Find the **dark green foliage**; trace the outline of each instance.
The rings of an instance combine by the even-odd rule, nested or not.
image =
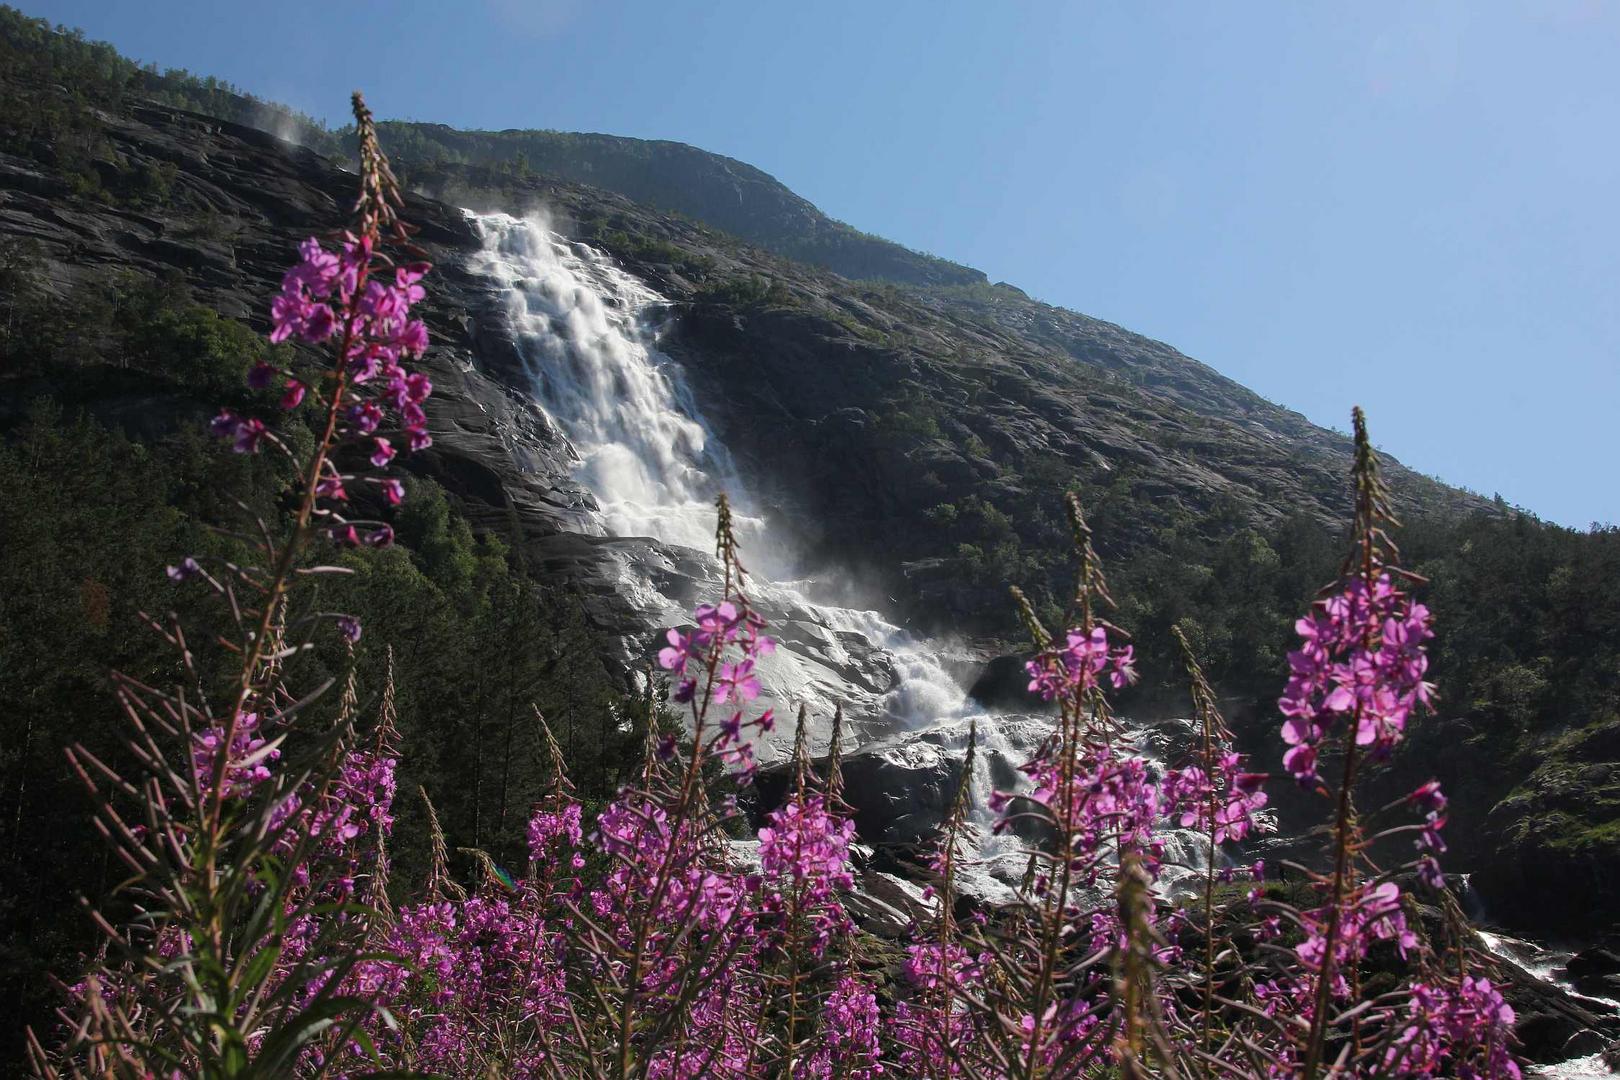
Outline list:
[[[80,32],[57,32],[44,20],[29,19],[8,6],[0,8],[0,149],[47,164],[66,180],[76,195],[93,196],[103,192],[103,166],[109,151],[94,112],[99,109],[114,110],[120,108],[135,67],[108,44],[88,42]]]
[[[186,555],[227,555],[235,544],[208,526],[248,526],[250,513],[275,519],[290,475],[280,455],[236,456],[202,433],[202,420],[220,400],[272,416],[270,398],[243,389],[243,372],[268,347],[244,327],[190,303],[184,289],[129,280],[87,287],[59,300],[29,291],[0,264],[0,313],[10,312],[0,384],[0,711],[0,999],[10,1014],[38,1022],[53,999],[44,972],[72,973],[79,951],[93,946],[88,920],[71,912],[78,895],[102,895],[120,877],[98,836],[85,827],[89,807],[61,752],[72,741],[116,762],[122,728],[107,675],[114,669],[158,685],[177,677],[175,656],[137,616],[178,611],[209,664],[206,625],[223,617],[219,602],[200,584],[172,585],[162,569]],[[587,799],[610,793],[639,754],[640,733],[574,596],[535,579],[500,538],[476,536],[441,487],[415,479],[395,519],[397,547],[340,552],[319,544],[311,558],[344,566],[354,573],[326,579],[311,607],[356,614],[366,629],[355,654],[364,716],[375,711],[389,646],[394,652],[402,749],[396,882],[417,884],[427,858],[418,783],[432,792],[452,845],[483,846],[508,865],[521,865],[527,812],[545,775],[534,706],[546,713]],[[307,688],[346,673],[350,656],[326,633],[322,649],[294,662],[288,681]],[[284,435],[295,442],[311,437],[297,414],[281,422]]]
[[[792,294],[782,283],[756,274],[726,277],[704,285],[694,296],[696,302],[722,304],[740,307],[767,306],[787,306],[793,302]]]
[[[173,166],[147,164],[127,169],[102,132],[97,111],[117,112],[144,98],[266,130],[335,156],[343,151],[342,139],[314,119],[282,106],[260,100],[219,79],[196,77],[185,71],[142,68],[105,43],[88,41],[80,31],[52,26],[47,20],[30,18],[11,7],[0,5],[0,150],[39,162],[66,181],[73,194],[134,206],[165,205],[175,176]]]
[[[641,233],[626,231],[622,228],[612,227],[586,231],[591,240],[618,258],[640,262],[669,265],[694,278],[701,279],[714,267],[713,259],[703,255],[694,254],[679,246]]]

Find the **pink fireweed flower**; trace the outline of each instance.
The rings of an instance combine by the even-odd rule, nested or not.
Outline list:
[[[317,484],[316,491],[317,495],[337,501],[346,501],[347,495],[343,485],[343,478],[336,474],[328,474],[320,479]]]
[[[317,298],[323,298],[330,295],[339,276],[339,260],[337,256],[325,250],[316,238],[310,237],[299,244],[301,262],[288,270],[283,279],[283,292],[303,291]]]
[[[301,261],[285,274],[282,291],[271,304],[271,341],[300,340],[313,343],[327,340],[341,328],[347,348],[341,359],[351,379],[342,410],[348,425],[343,434],[374,435],[385,419],[381,401],[397,412],[406,445],[416,451],[431,446],[424,404],[432,392],[432,381],[423,373],[405,371],[400,360],[422,354],[429,344],[425,324],[409,317],[410,308],[426,296],[420,282],[429,267],[423,262],[376,272],[360,291],[360,277],[373,260],[370,239],[349,235],[338,253],[328,252],[313,238],[300,245]],[[310,384],[290,377],[281,403],[285,410],[301,404]],[[374,447],[373,463],[383,468],[392,455]],[[380,393],[365,384],[380,375],[388,382]],[[251,380],[268,382],[268,375],[256,368]],[[378,400],[365,400],[368,392]]]
[[[1384,573],[1369,587],[1361,578],[1348,581],[1340,592],[1317,603],[1310,614],[1295,623],[1302,647],[1289,654],[1290,678],[1278,706],[1285,718],[1281,735],[1290,748],[1284,758],[1287,769],[1304,784],[1316,781],[1317,744],[1343,720],[1355,722],[1355,743],[1380,757],[1401,740],[1413,709],[1430,704],[1433,689],[1423,678],[1428,665],[1423,643],[1432,636],[1427,608],[1412,601]]]
[[[744,659],[736,663],[722,663],[715,682],[714,698],[717,703],[722,704],[734,700],[752,700],[758,697],[761,687],[759,680],[754,672],[754,660]]]
[[[1447,804],[1447,799],[1442,790],[1439,780],[1432,780],[1422,785],[1407,796],[1407,801],[1417,805],[1422,809],[1433,812],[1443,811]]]
[[[814,1078],[839,1078],[843,1080],[872,1080],[887,1074],[881,1060],[880,1035],[882,1019],[877,996],[859,973],[850,972],[843,975],[828,996],[822,1008],[822,1023],[826,1036],[806,1064],[805,1075]]]
[[[848,847],[854,836],[854,823],[837,817],[829,812],[824,799],[818,795],[809,795],[802,802],[791,801],[770,815],[768,826],[759,830],[761,868],[768,874],[784,874],[798,881],[823,881],[837,888],[851,888],[853,883],[847,871]]]
[[[272,303],[272,329],[269,340],[279,343],[293,337],[309,343],[320,343],[331,337],[337,326],[336,317],[328,304],[312,300],[300,292],[282,293]]]
[[[1445,881],[1443,872],[1437,860],[1432,855],[1422,855],[1418,861],[1417,870],[1417,876],[1424,885],[1435,890],[1441,890],[1445,888]]]
[[[373,450],[369,460],[374,467],[381,468],[386,467],[394,457],[396,453],[388,438],[378,437],[373,440]]]
[[[1110,651],[1106,629],[1095,625],[1088,634],[1078,629],[1067,632],[1065,646],[1044,651],[1025,665],[1031,677],[1028,689],[1048,701],[1096,686],[1105,670],[1116,689],[1136,680],[1132,646]]]
[[[193,734],[192,757],[194,774],[200,787],[206,792],[211,790],[217,762],[222,753],[226,755],[224,798],[240,798],[271,776],[269,765],[280,757],[279,748],[268,748],[269,742],[258,733],[259,717],[257,713],[240,713],[228,749],[224,744],[225,734],[223,728],[215,727]]]
[[[1264,774],[1242,773],[1238,771],[1243,758],[1238,753],[1227,752],[1220,755],[1216,764],[1217,774],[1213,780],[1197,765],[1168,772],[1160,785],[1167,812],[1179,816],[1179,825],[1208,833],[1213,830],[1215,843],[1244,840],[1254,827],[1254,815],[1268,804],[1268,796],[1259,788],[1266,778]]]
[[[1081,755],[1066,806],[1059,792],[1062,788],[1060,762],[1052,755],[1038,756],[1020,767],[1034,785],[1032,790],[1019,796],[1045,807],[1074,839],[1076,857],[1096,852],[1105,841],[1114,838],[1152,854],[1156,849],[1153,826],[1160,812],[1160,794],[1142,759],[1116,755],[1111,749],[1090,747]],[[994,828],[1000,833],[1012,825],[1007,809],[1015,796],[1005,793],[999,798],[992,796],[992,805],[1004,808]]]
[[[372,402],[362,402],[351,406],[347,412],[348,420],[360,434],[371,434],[380,426],[383,416],[381,408]]]
[[[238,453],[254,453],[258,451],[259,445],[266,433],[265,425],[259,419],[247,418],[238,421],[233,438],[233,450]]]
[[[234,436],[239,420],[235,413],[227,409],[223,409],[209,421],[209,433],[218,438],[226,438]]]
[[[672,628],[666,632],[666,639],[670,644],[661,650],[658,656],[659,663],[665,669],[679,674],[684,672],[688,663],[708,645],[709,637],[703,630],[696,630],[684,634],[680,631]]]
[[[1333,950],[1334,994],[1342,999],[1349,994],[1344,972],[1355,969],[1374,940],[1392,940],[1403,957],[1419,944],[1416,934],[1408,928],[1401,905],[1399,888],[1392,882],[1366,884],[1353,889],[1342,904]],[[1301,913],[1301,924],[1306,939],[1295,950],[1303,965],[1310,971],[1321,972],[1327,956],[1327,928],[1333,908],[1329,906]]]
[[[582,809],[577,803],[568,803],[559,810],[537,810],[530,818],[527,833],[528,848],[531,861],[538,865],[545,865],[557,858],[561,851],[579,846],[582,841]]]
[[[718,605],[702,604],[694,612],[694,621],[703,633],[712,640],[717,639],[724,643],[729,643],[735,639],[742,622],[735,604],[730,601],[725,601]]]
[[[798,944],[818,959],[837,936],[852,929],[837,894],[854,886],[848,869],[849,847],[854,835],[854,824],[831,813],[822,795],[811,795],[791,800],[769,815],[768,824],[758,831],[762,894],[760,898],[761,927],[774,937],[792,929],[787,919],[792,916],[809,936]]]
[[[1515,1013],[1487,978],[1465,975],[1458,983],[1435,985],[1416,983],[1411,988],[1404,1028],[1386,1053],[1383,1065],[1389,1075],[1491,1077],[1501,1080],[1518,1080],[1522,1071],[1510,1052]]]
[[[201,566],[194,557],[186,557],[177,565],[171,565],[166,568],[166,575],[171,581],[180,582],[187,580],[201,573]]]

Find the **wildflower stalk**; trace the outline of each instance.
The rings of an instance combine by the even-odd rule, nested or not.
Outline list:
[[[1316,976],[1313,1010],[1305,1047],[1303,1074],[1305,1080],[1314,1080],[1322,1063],[1331,1006],[1336,957],[1347,898],[1356,881],[1353,860],[1359,834],[1356,823],[1353,795],[1358,765],[1358,737],[1362,727],[1363,705],[1358,697],[1350,723],[1345,725],[1340,782],[1336,798],[1333,839],[1333,868],[1329,890],[1329,910],[1323,936],[1322,958]],[[1355,490],[1355,546],[1345,571],[1357,573],[1370,596],[1376,586],[1380,567],[1379,550],[1383,522],[1393,520],[1388,510],[1387,496],[1378,472],[1378,459],[1370,444],[1364,413],[1359,406],[1353,409],[1354,448],[1353,479]],[[1362,647],[1370,652],[1374,646],[1374,627],[1369,621],[1363,633]]]
[[[1217,836],[1220,793],[1213,779],[1217,776],[1216,743],[1218,738],[1229,739],[1216,706],[1213,692],[1180,625],[1175,623],[1170,629],[1180,650],[1189,679],[1195,714],[1198,718],[1200,734],[1200,760],[1205,777],[1209,779],[1207,802],[1206,854],[1202,901],[1205,942],[1203,980],[1204,984],[1200,1017],[1200,1042],[1205,1054],[1214,1054],[1212,1025],[1214,1013],[1216,942],[1214,915],[1214,899],[1217,855],[1219,848]],[[1206,1063],[1205,1075],[1212,1075],[1211,1067]]]
[[[686,851],[686,838],[692,823],[690,819],[703,777],[710,737],[707,725],[710,709],[721,692],[722,660],[729,640],[725,633],[710,634],[702,659],[701,692],[692,695],[692,748],[665,826],[670,838],[661,855],[649,886],[646,905],[639,905],[632,918],[631,943],[626,960],[627,974],[623,979],[616,1026],[618,1043],[614,1057],[618,1080],[627,1080],[637,1069],[633,1038],[638,995],[644,977],[650,936],[673,879],[676,862]],[[721,562],[725,597],[741,596],[746,573],[738,553],[729,501],[723,492],[717,498],[716,553]],[[689,984],[698,972],[683,969],[681,977]]]
[[[387,916],[355,910],[354,883],[365,863],[354,842],[363,832],[374,832],[370,895],[386,883],[384,836],[393,787],[393,759],[382,756],[383,731],[371,752],[356,748],[353,651],[362,629],[352,617],[325,613],[289,618],[294,585],[302,575],[340,571],[300,565],[320,518],[334,522],[353,544],[361,537],[336,507],[347,498],[333,455],[338,444],[359,430],[371,435],[386,417],[380,401],[393,400],[415,449],[429,444],[422,407],[432,383],[398,364],[428,345],[424,324],[408,316],[427,265],[396,266],[391,285],[372,280],[385,228],[401,243],[408,233],[394,213],[402,202],[359,94],[352,99],[363,153],[356,228],[337,255],[310,238],[271,307],[273,342],[293,337],[333,349],[316,380],[327,397],[311,451],[301,458],[259,420],[222,411],[209,426],[245,454],[268,442],[295,463],[291,520],[281,532],[258,520],[250,560],[225,562],[217,575],[189,556],[167,571],[176,583],[199,577],[227,606],[236,637],[217,640],[236,657],[221,713],[210,707],[207,683],[178,621],[146,620],[178,653],[184,683],[168,693],[116,674],[119,701],[132,730],[128,747],[143,776],[137,786],[77,745],[68,759],[93,796],[106,836],[135,875],[120,888],[142,897],[128,933],[98,915],[98,924],[125,959],[119,970],[102,964],[80,996],[89,1016],[65,1052],[93,1064],[108,1061],[108,1045],[129,1072],[290,1070],[305,1057],[320,1057],[329,1067],[356,1042],[370,1046],[365,1021],[390,1022],[385,1006],[348,993],[353,978],[374,958],[360,950]],[[288,725],[328,688],[297,698],[282,683],[284,660],[310,645],[307,637],[289,646],[289,634],[322,620],[334,621],[349,650],[349,670],[332,725],[310,741],[306,765],[278,765]],[[284,409],[296,409],[311,383],[261,362],[247,377],[256,390],[285,375]],[[112,800],[128,796],[142,804],[144,821],[132,828]],[[395,454],[389,439],[376,437],[369,458],[380,471]],[[367,397],[356,385],[385,373],[389,390]],[[392,503],[404,497],[398,479],[378,479]],[[392,541],[392,530],[384,524],[365,539],[378,547]]]
[[[797,1062],[797,1044],[799,1019],[800,967],[801,947],[798,938],[807,882],[800,880],[795,882],[786,916],[787,936],[784,949],[787,965],[787,1007],[783,1073],[788,1080],[792,1080]],[[792,757],[794,773],[793,802],[801,808],[805,805],[810,767],[807,739],[807,707],[801,703],[797,719]],[[792,856],[795,863],[803,858],[804,836],[795,834]]]
[[[972,773],[977,749],[977,720],[970,722],[968,742],[956,790],[945,822],[939,859],[936,891],[938,907],[935,923],[935,942],[937,957],[935,976],[937,996],[932,1022],[939,1035],[939,1047],[926,1058],[938,1077],[954,1076],[957,1050],[953,1033],[955,1002],[957,931],[955,912],[958,848],[969,805]]]
[[[230,746],[250,702],[261,692],[260,671],[273,626],[282,615],[295,566],[313,532],[311,526],[347,394],[351,374],[349,360],[363,325],[361,312],[372,267],[369,257],[358,262],[356,280],[341,316],[342,334],[331,366],[323,376],[330,384],[320,431],[302,474],[297,509],[288,535],[279,552],[266,548],[274,560],[255,628],[247,637],[233,705],[225,720],[224,745]],[[404,242],[407,237],[393,210],[403,203],[379,144],[372,115],[359,91],[353,92],[352,105],[362,158],[361,194],[357,204],[364,250],[371,251],[381,242],[384,224],[393,226],[397,240]],[[206,839],[202,853],[204,879],[212,875],[218,846],[229,754],[219,754],[214,763],[210,797],[204,823]]]

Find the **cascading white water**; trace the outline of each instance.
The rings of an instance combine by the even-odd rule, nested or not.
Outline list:
[[[591,527],[606,536],[648,536],[667,544],[710,549],[715,495],[726,489],[743,522],[745,547],[773,548],[724,447],[703,421],[675,363],[657,349],[655,318],[666,301],[597,250],[559,237],[540,218],[492,214],[475,216],[485,244],[473,267],[507,287],[510,323],[518,338],[536,399],[580,456],[576,473],[601,505]],[[833,694],[872,719],[853,728],[862,742],[880,742],[911,758],[948,754],[959,761],[970,721],[979,721],[980,751],[973,780],[979,798],[1012,782],[1011,767],[1025,760],[1051,725],[1047,718],[990,715],[977,708],[949,673],[938,644],[915,638],[874,612],[816,603],[811,582],[770,580],[768,573],[751,579],[751,597],[775,616],[783,647],[761,667],[766,696],[780,709],[805,701],[824,709]],[[983,843],[982,893],[994,894],[1022,871],[1018,840],[990,835],[991,817],[980,801],[974,823]],[[892,671],[851,678],[854,643],[884,651]],[[1192,834],[1171,830],[1169,863],[1202,861],[1202,841]],[[684,621],[685,612],[643,582],[626,582],[672,625]],[[760,748],[762,760],[781,750],[780,741]],[[1177,874],[1167,865],[1166,880],[1172,887]],[[905,739],[923,731],[928,739]]]
[[[678,368],[655,349],[645,315],[663,299],[593,249],[563,240],[538,221],[497,214],[479,218],[487,242],[479,268],[507,287],[509,314],[538,400],[570,440],[581,459],[579,476],[601,504],[601,530],[610,535],[654,537],[669,543],[698,547],[711,546],[714,498],[719,486],[734,487],[732,464],[687,403]]]

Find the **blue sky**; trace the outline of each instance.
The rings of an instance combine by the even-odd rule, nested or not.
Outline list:
[[[363,88],[378,115],[488,128],[539,127],[674,139],[749,161],[854,226],[978,267],[1039,297],[1162,339],[1317,422],[1345,429],[1351,404],[1367,407],[1376,441],[1411,466],[1570,525],[1619,521],[1620,397],[1620,7],[1599,2],[1252,5],[1173,3],[731,3],[481,0],[451,3],[20,0],[24,11],[80,27],[139,59],[225,77],[253,92],[340,122],[350,88]]]

